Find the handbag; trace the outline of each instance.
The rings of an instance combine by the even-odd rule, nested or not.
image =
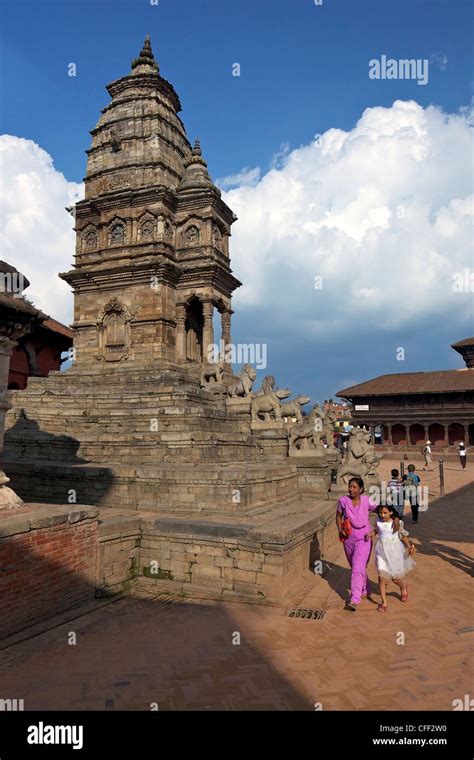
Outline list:
[[[339,532],[339,539],[342,543],[343,542],[347,539],[352,532],[352,526],[350,521],[346,516],[344,511],[343,514],[343,519],[341,524],[341,528],[345,531],[346,535],[346,536],[343,537]]]

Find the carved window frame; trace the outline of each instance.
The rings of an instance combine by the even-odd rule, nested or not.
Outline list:
[[[104,307],[97,317],[97,323],[99,343],[99,352],[96,358],[102,361],[115,362],[128,359],[130,347],[130,324],[133,316],[126,306],[116,299],[111,299]],[[115,315],[123,321],[123,343],[111,344],[107,342],[107,328],[110,317]]]
[[[108,241],[110,247],[123,245],[126,243],[127,231],[127,223],[122,218],[116,217],[109,223],[108,228]],[[121,241],[113,241],[112,237],[114,229],[120,225],[123,229],[123,237]]]
[[[96,251],[99,247],[100,240],[99,235],[99,231],[96,225],[89,224],[80,232],[81,248],[81,252],[85,253],[93,251]],[[95,234],[95,244],[91,246],[86,244],[86,239],[90,234]]]
[[[138,220],[138,242],[151,242],[156,239],[157,229],[157,221],[154,215],[149,212],[145,212]],[[150,236],[143,237],[142,230],[145,224],[152,224],[152,231]]]

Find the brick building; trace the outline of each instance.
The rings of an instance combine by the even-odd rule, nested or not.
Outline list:
[[[62,362],[61,354],[71,348],[73,343],[73,331],[69,328],[52,318],[48,318],[34,329],[34,331],[24,336],[18,341],[18,345],[12,350],[8,380],[8,390],[22,390],[26,387],[29,376],[48,376],[50,372],[59,370]]]

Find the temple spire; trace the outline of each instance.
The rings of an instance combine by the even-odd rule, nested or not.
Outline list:
[[[196,139],[190,156],[185,162],[185,171],[178,187],[178,193],[185,191],[193,191],[205,189],[212,189],[220,196],[220,191],[213,183],[208,172],[207,164],[202,155],[200,140]]]
[[[158,72],[158,65],[155,60],[151,46],[150,34],[147,34],[145,38],[143,46],[140,52],[139,57],[133,60],[131,66],[132,70],[140,66],[149,66]]]

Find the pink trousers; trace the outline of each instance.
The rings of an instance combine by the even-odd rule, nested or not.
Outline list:
[[[370,558],[372,547],[372,541],[365,541],[364,538],[358,538],[351,534],[344,542],[344,548],[346,556],[352,571],[351,576],[351,603],[355,604],[359,604],[362,596],[370,594],[370,583],[367,574],[366,568]]]

